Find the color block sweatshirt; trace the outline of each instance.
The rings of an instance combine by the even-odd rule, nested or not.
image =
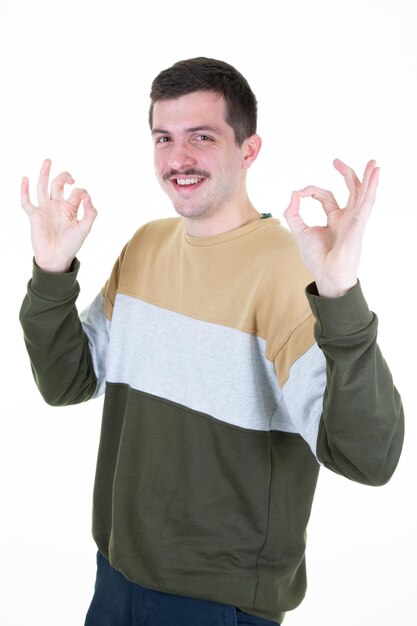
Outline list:
[[[83,401],[106,392],[94,492],[93,535],[99,549],[128,579],[149,588],[234,605],[249,613],[278,622],[301,602],[306,590],[305,537],[320,464],[353,480],[372,485],[385,484],[396,467],[402,445],[403,417],[400,398],[376,343],[377,319],[369,310],[358,285],[340,299],[319,298],[308,273],[301,261],[293,237],[274,219],[260,220],[232,231],[204,239],[186,235],[181,217],[151,222],[140,229],[123,250],[102,292],[79,318],[76,310],[78,261],[67,274],[53,275],[35,269],[20,313],[35,379],[47,403],[64,405]]]

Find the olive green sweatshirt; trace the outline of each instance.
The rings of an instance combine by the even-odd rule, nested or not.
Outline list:
[[[67,274],[53,275],[35,268],[20,314],[36,383],[48,404],[63,405],[85,401],[104,392],[105,398],[94,493],[93,534],[99,550],[130,580],[152,589],[233,605],[255,615],[278,622],[301,602],[306,590],[305,539],[320,464],[361,484],[381,485],[389,479],[398,463],[403,437],[403,417],[400,399],[376,342],[377,318],[368,308],[358,284],[343,297],[332,299],[319,297],[301,260],[293,237],[274,219],[261,220],[216,236],[197,239],[186,234],[181,218],[154,221],[141,228],[124,248],[104,288],[80,317],[76,310],[78,261]]]

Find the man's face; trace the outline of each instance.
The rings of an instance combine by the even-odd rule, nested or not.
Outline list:
[[[156,175],[161,186],[171,199],[176,210],[182,216],[188,218],[207,218],[224,209],[238,199],[240,193],[245,186],[245,170],[242,166],[245,148],[237,146],[233,129],[226,123],[226,101],[214,92],[198,91],[175,99],[156,101],[153,110],[153,123],[152,134],[154,142],[154,160]]]

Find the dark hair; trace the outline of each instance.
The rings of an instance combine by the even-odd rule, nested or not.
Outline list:
[[[149,123],[152,129],[153,107],[157,100],[172,99],[197,91],[212,91],[225,98],[227,106],[226,122],[233,128],[236,142],[240,147],[246,138],[256,133],[257,113],[257,101],[246,79],[232,66],[222,61],[203,57],[200,57],[177,62],[171,67],[160,72],[158,76],[153,81],[150,94],[151,102],[149,113]]]

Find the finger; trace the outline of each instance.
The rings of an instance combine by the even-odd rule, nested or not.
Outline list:
[[[362,183],[360,198],[361,199],[364,197],[368,188],[371,176],[376,167],[376,161],[374,160],[370,160],[367,164],[364,171],[364,175]]]
[[[64,195],[64,184],[72,184],[75,182],[72,176],[67,172],[63,172],[54,179],[51,184],[51,198],[55,200],[61,200]]]
[[[82,200],[88,194],[86,190],[81,188],[73,189],[70,195],[67,200],[63,203],[65,213],[70,220],[76,217]]]
[[[361,189],[361,183],[353,169],[339,159],[335,159],[333,162],[334,167],[341,173],[344,178],[350,195],[347,204],[347,208],[351,208],[355,203],[357,199]]]
[[[307,227],[301,216],[299,212],[300,208],[300,201],[299,192],[293,191],[289,205],[285,211],[284,216],[292,232],[296,237],[302,233]]]
[[[42,165],[39,177],[37,189],[38,201],[39,205],[44,203],[49,200],[49,194],[48,190],[49,184],[49,177],[51,166],[51,159],[45,159]]]
[[[319,201],[322,205],[327,216],[334,211],[340,209],[335,199],[333,194],[328,190],[323,189],[315,186],[309,186],[297,192],[301,198],[310,197]]]
[[[97,215],[97,211],[94,207],[91,198],[88,194],[83,197],[83,204],[84,214],[82,218],[79,222],[79,226],[84,240],[89,233],[91,229],[93,223]]]
[[[31,204],[30,200],[29,189],[29,180],[27,177],[23,177],[21,184],[21,204],[26,213],[29,215],[31,214],[35,207]]]
[[[376,197],[376,193],[378,184],[380,168],[378,167],[374,167],[371,172],[369,177],[369,181],[361,203],[361,213],[364,219],[368,219],[374,205]]]

